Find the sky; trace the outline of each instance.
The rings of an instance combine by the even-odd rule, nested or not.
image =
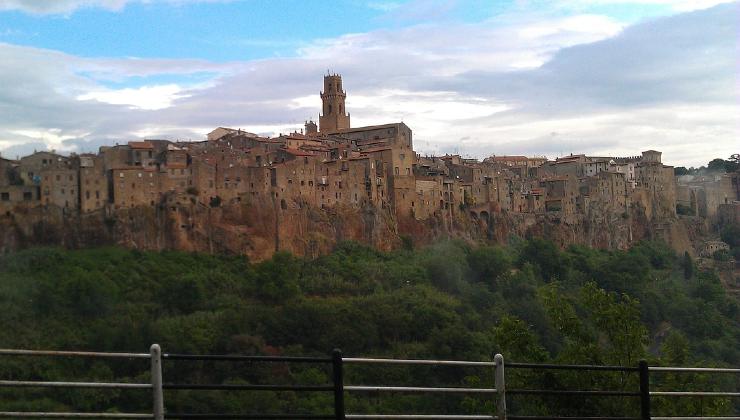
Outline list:
[[[203,140],[206,133],[221,125],[273,136],[301,129],[305,120],[318,118],[323,74],[341,73],[353,127],[403,121],[414,131],[415,150],[423,154],[457,153],[467,157],[516,154],[554,158],[572,153],[606,156],[632,156],[649,149],[662,150],[664,163],[680,166],[697,166],[740,152],[740,2],[721,0],[271,0],[0,0],[0,157],[13,158],[43,149],[64,153],[95,152],[101,146],[141,139]]]

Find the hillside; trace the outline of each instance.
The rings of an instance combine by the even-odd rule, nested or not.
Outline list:
[[[350,242],[341,243],[328,255],[310,261],[283,252],[255,265],[240,257],[103,248],[70,251],[54,248],[38,248],[0,256],[0,347],[126,351],[144,352],[152,342],[160,343],[166,352],[325,355],[334,347],[349,355],[488,360],[499,351],[510,361],[635,365],[643,357],[658,365],[740,365],[740,304],[726,294],[714,272],[698,270],[690,258],[676,256],[665,244],[643,241],[628,251],[602,251],[574,245],[564,251],[549,242],[535,239],[498,247],[472,247],[461,242],[440,242],[425,248],[384,253]],[[327,396],[227,394],[181,392],[166,396],[169,408],[182,410],[217,411],[294,410],[313,413],[328,404]],[[10,390],[0,392],[0,405],[5,409],[107,409],[136,409],[147,402],[126,396],[122,392]],[[181,381],[222,382],[271,380],[322,383],[327,372],[317,368],[194,365],[175,368]],[[131,364],[71,361],[56,365],[4,358],[0,363],[0,377],[62,379],[74,373],[92,378],[131,378],[142,373]],[[347,372],[349,383],[447,384],[458,385],[491,381],[487,372],[464,369],[353,369]],[[454,405],[470,412],[480,411],[484,398],[436,399],[419,395],[348,400],[348,407],[361,407],[363,412],[392,411],[397,407],[444,410]],[[533,414],[564,410],[572,415],[583,411],[582,402],[565,398],[556,405],[532,397],[520,410]],[[593,388],[592,379],[563,376],[542,378],[530,375],[511,379],[529,384],[546,381]],[[666,414],[699,410],[699,400],[657,403],[656,412]],[[732,412],[729,400],[701,401],[703,414]],[[689,384],[714,389],[733,385],[695,376]],[[630,403],[605,402],[601,414],[634,410]],[[622,378],[606,375],[595,382],[603,386],[632,386]],[[666,384],[680,379],[667,376]]]

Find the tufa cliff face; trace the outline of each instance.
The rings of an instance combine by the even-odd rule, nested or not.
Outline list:
[[[211,253],[243,254],[254,260],[264,260],[280,249],[312,258],[328,253],[338,242],[348,240],[360,242],[385,251],[398,248],[410,240],[416,247],[444,238],[457,238],[473,243],[507,243],[511,237],[544,237],[563,247],[574,244],[606,249],[625,249],[641,239],[663,239],[679,252],[688,251],[693,253],[692,243],[707,232],[703,222],[673,217],[658,217],[636,203],[626,212],[618,213],[607,207],[592,205],[585,214],[564,216],[558,213],[533,214],[493,211],[480,216],[461,211],[453,218],[434,217],[420,222],[411,216],[395,217],[390,210],[369,206],[359,208],[338,206],[322,209],[295,202],[284,206],[270,201],[233,202],[215,207],[205,206],[184,196],[175,203],[171,198],[157,206],[143,206],[113,211],[106,210],[74,215],[65,214],[59,207],[51,206],[22,209],[0,215],[0,253],[28,247],[56,245],[72,248],[117,245],[138,249],[157,250],[177,250]]]

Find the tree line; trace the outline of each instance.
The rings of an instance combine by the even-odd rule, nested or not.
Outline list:
[[[256,264],[240,256],[191,254],[182,252],[144,252],[113,247],[79,250],[38,247],[0,257],[0,347],[144,352],[154,342],[170,353],[273,355],[324,355],[339,347],[348,356],[490,360],[495,353],[503,353],[508,361],[635,366],[641,358],[655,365],[739,366],[740,358],[740,304],[726,292],[715,272],[698,270],[689,256],[677,256],[664,243],[642,242],[625,251],[605,251],[574,245],[562,251],[549,241],[535,239],[514,239],[506,246],[476,246],[456,241],[442,241],[425,248],[381,252],[353,242],[340,243],[332,253],[310,261],[283,252]],[[331,411],[331,395],[260,392],[167,391],[167,409],[179,412],[268,412],[325,413]],[[330,376],[326,366],[169,361],[164,365],[167,382],[197,383],[328,383]],[[0,389],[0,410],[147,411],[150,396],[143,391],[8,389]],[[136,361],[53,360],[0,357],[1,379],[147,381],[147,367]],[[472,368],[347,366],[346,383],[358,384],[445,386],[493,385],[491,371]],[[367,413],[477,413],[494,408],[486,396],[348,395],[348,411]],[[638,415],[636,399],[511,397],[510,407],[519,415]],[[506,377],[510,388],[583,389],[637,389],[637,376],[614,373],[575,374],[566,372],[544,373],[509,370]],[[737,413],[738,407],[728,399],[655,399],[654,415],[699,415]],[[717,390],[738,388],[738,379],[664,374],[654,378],[656,388]]]

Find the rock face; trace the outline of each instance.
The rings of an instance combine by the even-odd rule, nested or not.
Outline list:
[[[641,239],[663,239],[677,250],[693,252],[691,244],[706,233],[706,225],[699,219],[679,219],[675,217],[657,217],[636,204],[628,212],[617,214],[609,209],[592,206],[586,214],[564,216],[558,213],[533,214],[495,211],[480,217],[461,210],[455,217],[433,217],[421,222],[410,216],[397,218],[390,210],[370,206],[362,208],[344,207],[321,209],[298,204],[283,208],[275,203],[261,201],[237,202],[209,208],[192,200],[180,200],[178,205],[141,206],[112,212],[108,210],[70,215],[53,206],[20,209],[0,216],[0,251],[5,252],[33,246],[54,245],[72,248],[112,245],[151,250],[179,250],[195,252],[236,254],[246,255],[253,260],[264,260],[280,249],[299,255],[314,257],[330,252],[336,243],[346,240],[357,241],[387,252],[411,241],[415,246],[427,244],[442,238],[456,238],[471,242],[505,244],[513,237],[545,237],[562,247],[575,244],[607,249],[625,249]]]

